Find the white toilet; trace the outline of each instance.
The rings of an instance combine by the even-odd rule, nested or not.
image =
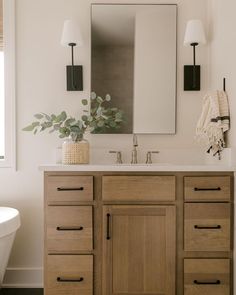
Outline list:
[[[5,272],[8,262],[10,254],[14,240],[17,229],[20,227],[20,216],[18,210],[12,208],[4,207],[0,207],[0,288],[1,288]]]

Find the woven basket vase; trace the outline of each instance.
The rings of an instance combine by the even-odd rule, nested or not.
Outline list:
[[[68,165],[73,164],[88,164],[89,162],[89,143],[87,140],[83,140],[78,142],[74,142],[70,140],[71,141],[65,141],[62,145],[62,164]]]

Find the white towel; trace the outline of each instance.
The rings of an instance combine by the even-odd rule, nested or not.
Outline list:
[[[203,98],[203,102],[202,113],[199,120],[197,124],[196,133],[196,138],[200,141],[204,142],[206,146],[208,152],[212,151],[212,154],[215,155],[221,152],[225,146],[224,133],[229,130],[230,124],[229,126],[230,121],[229,110],[228,98],[226,92],[222,91],[215,91],[208,94]]]

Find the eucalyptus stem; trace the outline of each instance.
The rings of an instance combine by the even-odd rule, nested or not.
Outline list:
[[[49,129],[49,133],[58,132],[59,134],[59,138],[64,138],[71,137],[73,141],[77,142],[82,140],[85,132],[89,130],[91,132],[102,133],[106,129],[112,128],[117,129],[121,127],[124,122],[124,112],[116,107],[106,107],[106,103],[110,102],[111,97],[108,93],[104,99],[93,92],[90,100],[84,98],[82,101],[83,106],[85,106],[88,108],[83,110],[84,113],[79,120],[68,115],[64,110],[58,115],[53,114],[49,115],[44,113],[40,113],[33,115],[36,120],[29,125],[24,128],[23,127],[23,131],[29,131],[35,133],[46,131],[44,130]]]

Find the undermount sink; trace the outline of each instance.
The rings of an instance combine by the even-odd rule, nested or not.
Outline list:
[[[135,166],[133,167],[138,166],[161,166],[172,165],[169,163],[150,163],[152,164],[140,163],[135,164],[127,163],[123,163],[121,164],[116,164],[114,165],[121,166]]]

